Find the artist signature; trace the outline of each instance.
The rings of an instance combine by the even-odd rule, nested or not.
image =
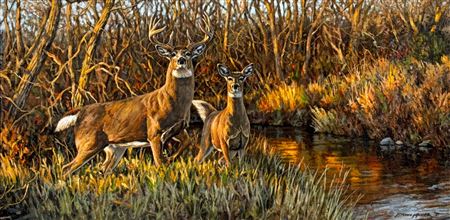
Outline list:
[[[437,213],[433,213],[436,215],[432,215],[431,213],[398,213],[394,216],[397,217],[412,217],[410,218],[426,217],[437,216]]]

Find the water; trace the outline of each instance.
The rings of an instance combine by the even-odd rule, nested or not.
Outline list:
[[[438,159],[433,155],[424,156],[420,161],[414,163],[400,155],[395,156],[382,154],[377,149],[377,144],[373,142],[325,135],[312,135],[299,129],[291,128],[260,127],[254,129],[256,133],[267,137],[270,146],[274,146],[285,162],[297,164],[301,162],[311,168],[322,170],[328,168],[328,176],[335,176],[342,168],[351,170],[346,181],[352,191],[364,194],[355,209],[359,219],[368,213],[369,219],[450,219],[450,169],[439,165]]]

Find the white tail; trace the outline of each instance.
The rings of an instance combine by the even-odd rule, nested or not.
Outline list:
[[[55,132],[59,132],[69,128],[69,127],[74,126],[77,120],[77,118],[78,114],[74,114],[76,115],[72,115],[66,116],[59,120],[59,121],[56,127]]]
[[[205,28],[201,30],[206,35],[201,42],[190,44],[186,47],[176,47],[169,42],[169,44],[158,42],[155,38],[158,33],[162,32],[165,28],[157,28],[159,22],[153,18],[150,20],[148,37],[154,44],[158,54],[168,59],[170,63],[167,68],[165,82],[163,86],[151,92],[138,96],[122,100],[92,104],[76,109],[80,112],[78,116],[63,118],[58,125],[56,131],[62,130],[76,123],[75,132],[75,142],[78,153],[74,159],[62,167],[65,178],[79,168],[99,152],[111,145],[117,146],[108,148],[107,158],[104,164],[105,173],[110,172],[123,155],[123,149],[117,147],[127,148],[119,145],[133,143],[132,146],[151,146],[154,164],[159,167],[162,163],[162,150],[166,141],[175,136],[183,139],[186,144],[189,138],[186,132],[182,132],[188,126],[190,110],[195,91],[194,67],[193,60],[203,54],[214,33],[210,31],[210,23],[206,14],[204,18]],[[143,145],[134,144],[143,142]]]
[[[215,111],[217,111],[211,104],[205,101],[199,100],[193,100],[192,103],[197,110],[202,121],[205,121],[206,117],[210,114]]]

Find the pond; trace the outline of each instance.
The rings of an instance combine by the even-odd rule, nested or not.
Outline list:
[[[400,156],[393,156],[379,153],[376,142],[359,139],[353,139],[323,135],[311,134],[303,130],[295,128],[265,127],[254,127],[254,132],[267,138],[269,146],[275,147],[276,152],[287,162],[297,164],[301,162],[310,168],[322,170],[328,169],[327,175],[333,177],[343,168],[349,170],[349,175],[345,182],[351,190],[363,195],[356,208],[357,218],[363,218],[367,213],[370,219],[384,219],[388,218],[409,219],[450,219],[450,169],[440,165],[438,159],[432,155],[424,156],[420,161],[412,162]]]

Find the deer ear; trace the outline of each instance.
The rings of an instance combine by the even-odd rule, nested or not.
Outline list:
[[[160,56],[165,57],[169,59],[172,57],[172,50],[167,48],[160,45],[155,45],[155,47],[157,51]]]
[[[253,74],[253,70],[254,70],[253,66],[254,66],[252,62],[251,64],[247,65],[242,71],[243,75],[246,77],[247,77]]]
[[[228,77],[230,75],[230,71],[226,66],[222,64],[218,64],[217,66],[218,72],[222,77]]]
[[[204,44],[198,44],[200,45],[196,45],[193,49],[192,47],[192,59],[196,58],[204,53],[206,49],[206,45]]]

